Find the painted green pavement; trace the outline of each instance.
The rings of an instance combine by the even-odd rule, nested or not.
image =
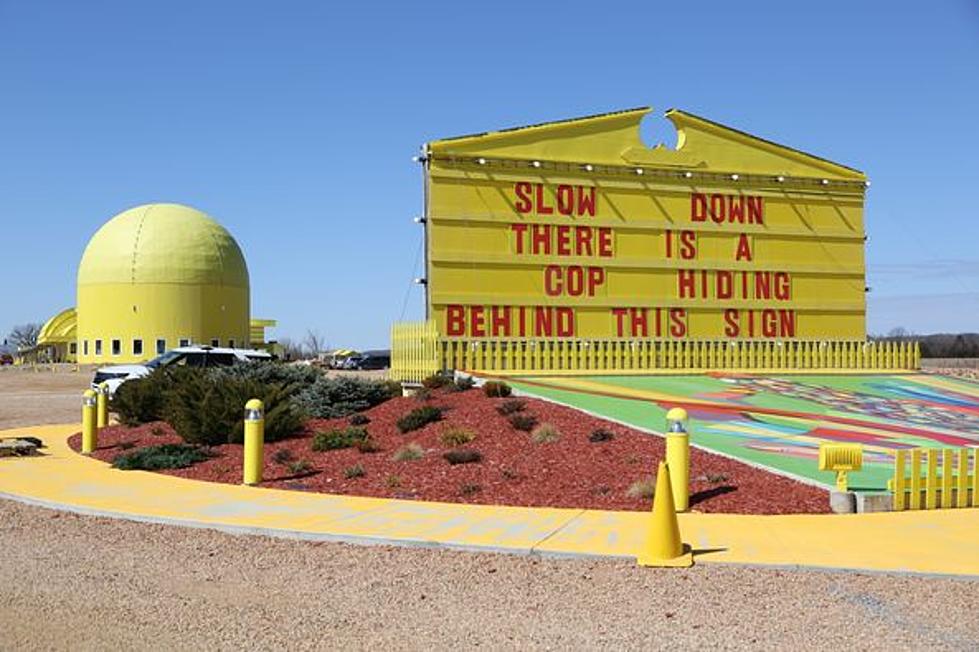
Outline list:
[[[661,432],[667,409],[680,404],[690,412],[692,442],[697,446],[829,486],[835,482],[832,474],[817,471],[818,445],[823,441],[858,443],[864,445],[864,470],[850,474],[850,488],[860,491],[883,491],[892,472],[893,452],[898,449],[979,446],[979,384],[930,374],[874,375],[778,375],[712,374],[708,375],[662,376],[524,377],[511,381],[518,390],[642,428]]]

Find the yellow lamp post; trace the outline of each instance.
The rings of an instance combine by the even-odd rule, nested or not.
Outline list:
[[[689,436],[687,427],[688,417],[687,411],[679,407],[668,410],[666,417],[667,424],[666,445],[666,459],[670,472],[671,484],[674,503],[676,511],[686,511],[689,507]]]
[[[244,425],[244,456],[243,485],[255,485],[262,481],[264,434],[264,406],[262,401],[258,399],[251,399],[245,404]]]
[[[82,454],[91,454],[97,446],[96,408],[97,404],[96,392],[92,389],[88,389],[83,392],[82,407]]]
[[[107,384],[103,383],[99,385],[97,393],[97,428],[100,430],[108,425],[108,389]]]

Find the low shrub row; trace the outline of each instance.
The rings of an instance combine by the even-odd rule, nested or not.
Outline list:
[[[205,369],[181,367],[157,370],[145,378],[130,380],[120,386],[111,401],[110,408],[123,424],[131,426],[159,420],[167,421],[186,443],[212,446],[227,443],[240,443],[243,439],[243,405],[251,398],[261,398],[265,407],[265,440],[274,441],[293,435],[309,417],[326,418],[345,417],[383,402],[401,390],[399,384],[354,378],[330,378],[313,368],[277,363],[254,363],[227,367]]]

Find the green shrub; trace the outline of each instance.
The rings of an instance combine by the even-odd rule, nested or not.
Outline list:
[[[529,432],[537,425],[538,421],[536,417],[530,414],[518,413],[510,416],[508,420],[514,429],[526,432]]]
[[[276,361],[257,361],[252,363],[213,368],[209,371],[215,379],[228,378],[244,380],[251,380],[265,384],[295,385],[301,388],[311,385],[324,376],[323,372],[313,366],[292,364]]]
[[[362,453],[374,453],[380,451],[381,449],[380,445],[369,435],[362,440],[360,440],[355,443],[355,447]]]
[[[389,475],[386,479],[386,484],[388,488],[393,489],[400,488],[402,484],[400,476],[396,475]]]
[[[368,424],[372,421],[370,418],[364,414],[356,413],[351,416],[348,420],[348,423],[355,426],[360,426]]]
[[[434,374],[422,380],[423,387],[429,389],[438,389],[453,384],[453,379],[451,375],[439,373],[438,374]]]
[[[603,428],[599,428],[592,431],[588,438],[590,443],[597,443],[609,441],[614,438],[614,433]]]
[[[354,446],[359,442],[366,440],[368,436],[367,430],[363,428],[350,426],[345,429],[332,429],[328,431],[315,432],[311,446],[312,450],[318,452],[348,448]]]
[[[430,400],[433,397],[432,390],[426,387],[418,387],[414,392],[411,397],[418,402],[425,402]]]
[[[507,397],[511,395],[512,391],[511,387],[504,382],[498,381],[487,381],[483,386],[483,390],[486,396],[491,398],[502,397]]]
[[[286,449],[281,449],[276,451],[272,456],[273,461],[278,464],[284,465],[294,460],[294,455],[290,450]]]
[[[307,474],[313,470],[312,464],[308,461],[304,459],[300,459],[288,463],[287,468],[292,475],[300,475]]]
[[[459,490],[461,495],[466,496],[470,496],[481,491],[481,486],[476,483],[469,482],[461,484]]]
[[[398,462],[416,460],[422,458],[424,455],[424,450],[418,443],[409,443],[396,451],[392,457],[393,460]]]
[[[526,407],[525,401],[518,399],[510,399],[505,401],[496,408],[498,413],[505,416],[523,411]]]
[[[401,418],[397,422],[397,426],[400,431],[404,433],[419,429],[430,423],[436,422],[442,419],[442,409],[435,406],[426,405],[413,410]]]
[[[120,455],[113,460],[112,466],[117,469],[124,470],[154,470],[180,468],[184,468],[207,459],[211,456],[199,447],[185,444],[165,444],[156,446],[145,447],[134,452]]]
[[[449,427],[441,433],[440,440],[443,445],[451,447],[460,446],[472,442],[476,437],[476,433],[470,429],[459,427]]]
[[[264,383],[241,374],[230,374],[221,369],[189,369],[174,376],[174,384],[165,394],[164,412],[165,419],[186,443],[205,445],[217,445],[225,443],[241,443],[243,439],[243,407],[250,398],[258,398],[264,402],[264,441],[276,441],[292,435],[302,426],[306,416],[293,399],[297,389],[296,385],[285,386],[275,383]]]
[[[456,379],[452,386],[452,391],[458,392],[462,392],[470,390],[475,386],[475,380],[471,377],[466,376],[464,377],[460,377]]]
[[[163,370],[151,372],[147,377],[129,380],[121,384],[109,401],[109,410],[115,413],[122,424],[129,426],[134,426],[164,419],[164,404],[166,391],[172,386],[173,373]]]
[[[344,470],[344,474],[345,478],[350,479],[366,476],[366,472],[362,465],[356,463],[355,465],[348,467]]]
[[[531,437],[532,441],[537,444],[551,443],[560,439],[560,433],[556,427],[548,423],[544,423],[532,430]]]
[[[395,380],[385,380],[383,381],[379,381],[389,399],[403,396],[402,382]]]
[[[390,388],[387,383],[355,377],[343,377],[331,378],[321,375],[315,382],[303,388],[297,395],[296,399],[300,406],[312,417],[329,419],[343,417],[362,411],[379,404],[391,398]]]
[[[482,461],[482,456],[479,451],[472,449],[457,449],[455,450],[450,450],[443,454],[443,457],[452,465],[475,463]]]
[[[709,473],[705,476],[707,481],[712,484],[718,484],[726,482],[729,480],[728,476],[725,474],[713,474]]]

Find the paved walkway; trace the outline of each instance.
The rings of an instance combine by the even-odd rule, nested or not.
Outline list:
[[[118,471],[101,462],[76,454],[67,447],[67,437],[80,429],[75,424],[0,431],[0,436],[36,435],[48,444],[44,457],[0,459],[0,496],[82,513],[249,533],[362,543],[435,546],[525,554],[634,557],[640,547],[646,521],[645,513],[563,509],[481,506],[328,495],[201,482],[146,472]],[[756,516],[705,514],[680,514],[682,539],[694,548],[697,563],[731,563],[968,575],[979,576],[979,509],[884,514]]]

